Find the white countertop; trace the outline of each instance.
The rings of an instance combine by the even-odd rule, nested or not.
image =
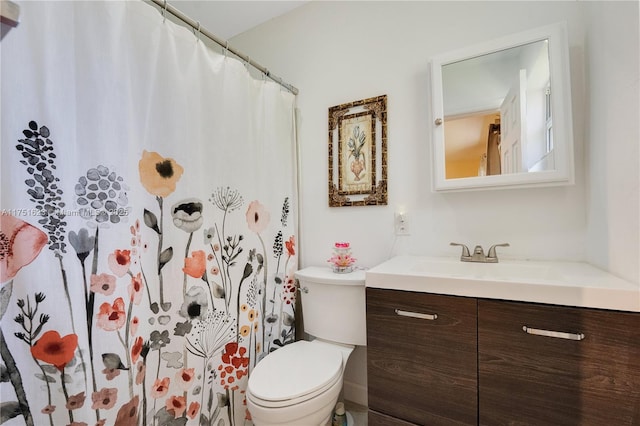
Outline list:
[[[496,264],[462,262],[457,258],[417,256],[397,256],[366,271],[366,287],[422,292],[461,296],[518,301],[625,311],[640,312],[640,286],[622,279],[589,264],[581,262],[526,261],[502,260]]]

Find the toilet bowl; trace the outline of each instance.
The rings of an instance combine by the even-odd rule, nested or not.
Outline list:
[[[252,371],[249,377],[246,393],[247,406],[255,426],[324,426],[329,422],[334,407],[342,390],[344,371],[348,359],[355,346],[366,344],[364,271],[357,271],[347,274],[335,274],[328,268],[312,267],[296,272],[302,292],[302,304],[304,315],[305,331],[312,337],[312,341],[299,341],[285,346],[267,355]]]
[[[272,353],[257,365],[250,376],[246,394],[247,405],[255,426],[287,425],[306,426],[325,425],[329,420],[342,388],[344,367],[354,347],[318,340],[312,341],[298,341]]]

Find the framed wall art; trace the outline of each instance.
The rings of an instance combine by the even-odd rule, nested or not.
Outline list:
[[[387,96],[383,95],[330,107],[328,113],[328,155],[329,207],[376,205],[387,205]]]

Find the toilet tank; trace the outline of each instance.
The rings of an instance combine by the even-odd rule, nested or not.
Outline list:
[[[315,337],[334,342],[353,345],[366,345],[365,277],[365,272],[361,270],[355,270],[349,273],[334,273],[330,267],[309,267],[295,272],[301,291],[302,314],[305,332]]]

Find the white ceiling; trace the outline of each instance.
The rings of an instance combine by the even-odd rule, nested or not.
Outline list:
[[[294,1],[284,0],[268,0],[264,1],[246,0],[225,1],[221,0],[169,0],[169,3],[194,20],[200,22],[201,26],[222,39],[228,39],[273,18],[286,13],[308,2],[310,0],[298,0]]]

